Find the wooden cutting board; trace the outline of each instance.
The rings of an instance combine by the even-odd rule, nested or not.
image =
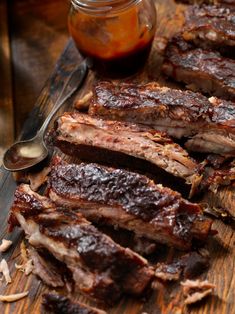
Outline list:
[[[216,285],[215,294],[198,304],[190,307],[183,306],[183,298],[179,284],[160,284],[157,290],[143,300],[125,298],[115,307],[107,311],[111,314],[139,314],[143,313],[154,314],[160,313],[169,314],[192,313],[230,314],[235,313],[235,305],[234,301],[235,291],[235,252],[234,248],[235,236],[232,227],[216,221],[213,228],[218,230],[218,234],[209,240],[207,247],[211,255],[211,266],[208,272],[202,276]],[[12,283],[6,286],[4,282],[0,282],[0,295],[29,291],[28,297],[10,304],[0,302],[0,313],[12,313],[16,314],[27,313],[40,313],[41,295],[47,291],[51,291],[32,274],[28,276],[21,272],[16,270],[15,263],[19,264],[22,262],[20,254],[20,243],[24,236],[19,229],[10,234],[7,233],[7,219],[16,186],[11,174],[1,168],[0,173],[0,231],[1,237],[13,240],[13,246],[0,257],[7,259],[12,277]],[[70,40],[57,64],[54,72],[45,85],[39,98],[22,131],[21,138],[26,139],[32,136],[50,110],[62,87],[63,82],[76,65],[82,60],[73,44]],[[160,76],[160,70],[162,58],[156,51],[158,43],[158,35],[169,37],[180,29],[183,22],[184,5],[177,4],[172,0],[158,0],[156,4],[158,19],[158,27],[151,55],[148,63],[143,71],[129,80],[134,81],[143,81],[158,80],[163,84],[165,79]],[[220,189],[217,194],[208,196],[215,205],[222,205],[233,211],[235,206],[234,186]],[[97,78],[90,72],[83,87],[75,97],[80,97],[88,92]],[[60,112],[72,109],[74,98],[69,100]],[[77,295],[77,299],[86,303],[90,303],[84,296]],[[168,256],[173,255],[173,250],[169,250]],[[159,259],[163,252],[159,253]]]

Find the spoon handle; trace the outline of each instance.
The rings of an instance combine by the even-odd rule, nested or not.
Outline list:
[[[81,85],[86,76],[88,69],[87,70],[86,60],[84,60],[75,71],[72,72],[64,86],[62,90],[58,99],[57,99],[53,108],[50,112],[40,128],[37,133],[37,136],[42,139],[43,139],[45,130],[46,130],[48,125],[55,114],[66,101],[66,100],[72,96],[72,95]]]

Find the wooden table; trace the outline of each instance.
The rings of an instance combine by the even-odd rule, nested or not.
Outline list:
[[[2,0],[0,2],[0,159],[3,152],[14,140],[19,135],[26,117],[31,110],[44,84],[52,70],[68,39],[67,24],[67,15],[69,7],[69,1],[63,0],[14,0],[10,1]]]

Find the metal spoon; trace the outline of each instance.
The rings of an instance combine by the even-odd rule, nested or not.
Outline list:
[[[48,156],[48,150],[44,141],[44,134],[47,127],[54,115],[65,102],[81,85],[87,73],[87,68],[86,61],[83,61],[75,71],[71,74],[63,88],[60,95],[55,104],[54,107],[45,120],[41,127],[38,131],[35,137],[29,140],[21,141],[17,142],[10,147],[5,153],[3,157],[3,165],[6,170],[13,171],[17,171],[26,169],[31,167],[37,164],[43,160]]]

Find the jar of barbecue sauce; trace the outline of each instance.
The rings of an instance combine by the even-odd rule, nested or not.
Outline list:
[[[77,47],[82,55],[88,60],[94,70],[105,76],[117,77],[130,75],[134,73],[143,66],[148,57],[154,37],[156,26],[156,12],[154,4],[152,0],[72,0],[68,21],[68,25],[70,33],[75,42]]]

